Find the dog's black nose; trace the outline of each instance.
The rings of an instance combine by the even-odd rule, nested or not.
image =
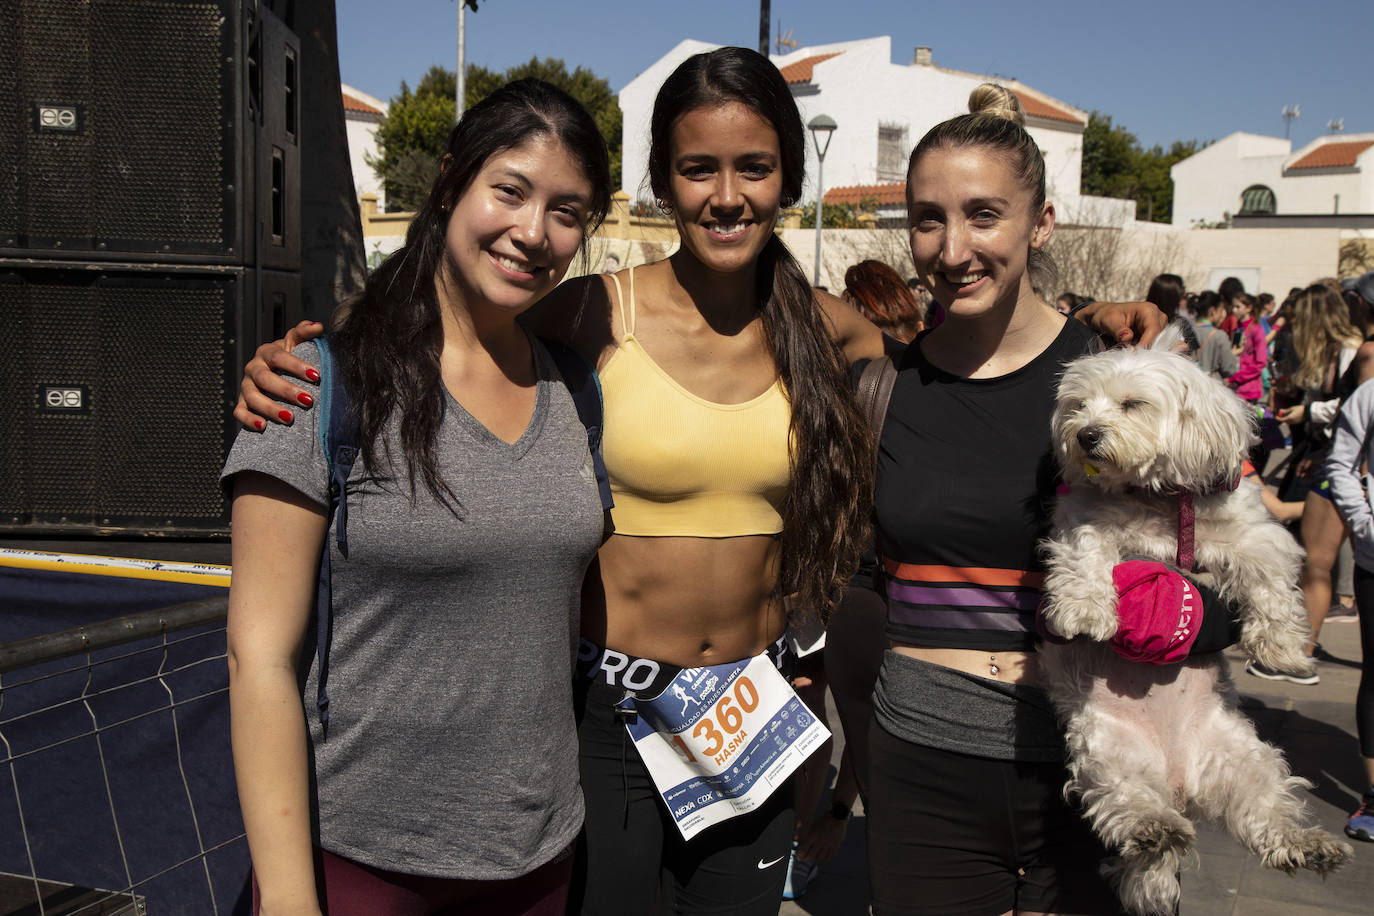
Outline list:
[[[1082,429],[1078,432],[1076,438],[1083,450],[1088,453],[1092,453],[1096,447],[1100,444],[1103,434],[1101,428],[1090,426]]]

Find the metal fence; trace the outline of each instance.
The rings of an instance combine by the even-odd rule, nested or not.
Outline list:
[[[228,914],[247,911],[248,855],[234,789],[228,738],[227,676],[224,623],[228,598],[220,596],[0,645],[0,902],[4,913],[65,914],[129,913]]]

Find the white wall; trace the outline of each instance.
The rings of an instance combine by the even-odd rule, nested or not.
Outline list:
[[[879,124],[899,124],[908,127],[904,158],[931,126],[967,111],[968,94],[987,77],[938,67],[892,64],[891,37],[882,37],[806,47],[772,59],[781,68],[804,59],[837,52],[847,52],[815,65],[811,85],[792,87],[804,124],[819,114],[827,114],[838,123],[825,158],[824,181],[826,188],[877,183],[878,134]],[[634,199],[649,195],[641,186],[647,162],[649,121],[654,97],[665,78],[687,57],[719,46],[690,40],[680,43],[619,92],[624,120],[622,188]],[[1082,156],[1082,129],[1072,124],[1036,121],[1028,129],[1045,154],[1049,195],[1058,205],[1074,207],[1079,193]],[[807,180],[803,190],[803,203],[816,200],[817,161],[814,146],[808,131],[806,147]]]
[[[346,120],[346,133],[355,189],[355,193],[359,196],[370,193],[378,196],[379,210],[385,210],[385,196],[382,184],[371,167],[366,164],[365,155],[378,156],[376,140],[377,123],[357,120]]]
[[[1235,214],[1240,210],[1242,192],[1251,185],[1264,184],[1274,191],[1279,212],[1290,212],[1279,184],[1284,163],[1292,151],[1289,140],[1236,132],[1174,165],[1171,170],[1174,186],[1172,224],[1185,229],[1199,222],[1216,223],[1224,220],[1224,214]]]
[[[348,149],[356,194],[360,198],[365,194],[371,193],[377,196],[379,210],[385,212],[385,197],[382,184],[366,161],[365,155],[375,157],[379,154],[376,139],[378,123],[356,113],[345,111],[345,121]],[[388,107],[386,102],[345,84],[341,84],[341,92],[385,113]]]
[[[1307,155],[1318,143],[1293,152],[1289,140],[1236,132],[1173,166],[1174,193],[1173,225],[1187,227],[1199,222],[1218,223],[1227,215],[1239,212],[1243,190],[1259,183],[1273,190],[1277,214],[1330,214],[1335,212],[1334,195],[1340,195],[1339,213],[1374,213],[1374,146],[1357,158],[1357,169],[1303,169],[1285,172],[1285,167]],[[1337,140],[1374,139],[1374,135],[1352,135],[1333,138]]]
[[[1272,185],[1276,198],[1277,212],[1281,214],[1330,214],[1338,212],[1343,214],[1364,213],[1374,212],[1367,202],[1361,207],[1361,174],[1348,172],[1333,174],[1320,170],[1299,170],[1283,177],[1277,186]],[[1336,210],[1335,195],[1339,195],[1339,211]]]
[[[719,47],[709,43],[688,39],[680,43],[638,75],[618,93],[623,121],[622,150],[622,188],[630,197],[632,204],[641,199],[650,199],[654,196],[648,185],[647,174],[650,124],[654,99],[661,85],[677,66],[693,55]]]
[[[909,129],[904,157],[934,125],[967,111],[969,93],[988,78],[981,75],[948,70],[935,66],[892,64],[891,38],[884,36],[860,41],[808,47],[774,59],[780,68],[804,58],[840,51],[849,51],[815,66],[812,81],[819,91],[798,93],[796,99],[805,124],[817,114],[828,114],[839,123],[825,161],[824,181],[827,188],[877,183],[878,125],[903,124]],[[1082,129],[1066,122],[1062,127],[1038,121],[1027,127],[1044,154],[1047,168],[1047,196],[1056,201],[1069,201],[1079,195],[1082,154]],[[815,201],[816,158],[813,146],[808,142],[806,201]]]

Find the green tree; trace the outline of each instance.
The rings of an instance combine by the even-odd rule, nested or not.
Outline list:
[[[442,155],[455,118],[456,73],[437,65],[430,68],[413,91],[403,81],[399,95],[392,99],[377,132],[378,156],[367,161],[385,184],[388,210],[414,210],[423,202],[435,175],[436,161]],[[469,108],[509,81],[532,76],[562,88],[585,106],[596,122],[610,150],[612,187],[620,183],[622,117],[616,96],[606,81],[580,65],[570,73],[562,60],[538,57],[500,73],[472,63],[466,69],[465,103]]]
[[[1173,191],[1170,169],[1173,165],[1196,152],[1201,146],[1196,140],[1174,142],[1167,151],[1157,145],[1148,150],[1142,149],[1135,135],[1122,126],[1113,125],[1111,117],[1094,111],[1084,132],[1081,189],[1082,194],[1129,199],[1137,201],[1137,218],[1147,221],[1168,222],[1171,218]]]
[[[1137,160],[1140,148],[1136,136],[1123,127],[1113,126],[1112,117],[1093,111],[1083,135],[1083,150],[1081,188],[1083,194],[1125,198],[1134,196]]]
[[[822,228],[850,229],[864,227],[859,218],[863,213],[876,211],[877,198],[866,198],[857,205],[846,203],[825,203],[822,213]],[[811,202],[802,207],[801,228],[815,228],[815,203]]]

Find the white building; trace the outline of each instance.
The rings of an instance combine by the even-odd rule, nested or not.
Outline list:
[[[916,142],[935,124],[967,111],[968,94],[982,82],[999,82],[1016,93],[1027,115],[1027,127],[1046,157],[1048,196],[1056,205],[1061,221],[1121,225],[1134,217],[1134,202],[1080,196],[1083,133],[1088,114],[1021,83],[937,66],[929,48],[918,47],[910,65],[892,64],[891,37],[882,37],[806,47],[772,58],[789,83],[805,123],[823,113],[838,122],[824,162],[825,201],[835,204],[877,198],[879,218],[885,223],[905,218],[903,190],[907,159]],[[686,39],[633,80],[618,94],[625,122],[622,157],[624,190],[635,200],[651,197],[646,178],[649,124],[654,97],[665,78],[687,57],[719,46]],[[816,156],[808,136],[806,202],[815,200]]]
[[[379,209],[385,211],[385,193],[381,182],[373,170],[366,162],[367,157],[377,157],[379,152],[376,141],[377,128],[388,107],[386,103],[345,84],[341,84],[348,146],[356,194],[360,198],[366,194],[377,196]]]
[[[1235,132],[1174,165],[1170,171],[1174,184],[1173,224],[1184,227],[1228,223],[1233,216],[1300,216],[1374,214],[1374,133],[1322,136],[1293,153],[1288,139]]]

